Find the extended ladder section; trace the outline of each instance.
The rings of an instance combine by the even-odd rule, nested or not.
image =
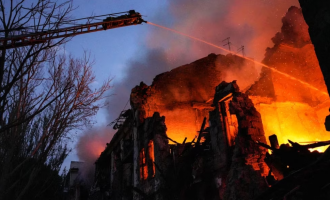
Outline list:
[[[141,14],[132,10],[127,13],[128,14],[117,16],[113,16],[112,14],[101,22],[91,23],[62,28],[51,30],[20,35],[15,36],[11,36],[4,38],[5,37],[0,38],[0,49],[7,49],[14,48],[42,43],[49,41],[49,40],[74,36],[87,33],[95,32],[103,30],[111,29],[128,26],[140,24],[145,21],[142,18]]]

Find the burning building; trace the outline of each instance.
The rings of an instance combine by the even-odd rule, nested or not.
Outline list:
[[[298,166],[279,159],[275,156],[286,152],[283,148],[293,149],[293,155],[301,156],[301,152],[307,153],[308,149],[320,145],[306,146],[291,142],[292,146],[279,144],[287,143],[288,139],[298,142],[313,142],[330,139],[323,126],[325,116],[328,112],[329,100],[318,62],[303,19],[301,9],[292,6],[283,20],[282,30],[273,37],[274,46],[266,50],[265,58],[263,62],[267,67],[263,67],[259,76],[253,60],[232,54],[224,55],[211,54],[204,58],[156,76],[151,86],[141,83],[133,89],[130,97],[131,109],[122,113],[116,125],[118,130],[96,163],[96,180],[92,191],[94,199],[230,199],[253,199],[260,195],[277,181],[282,179],[297,168],[306,166],[308,163],[302,163]],[[309,159],[310,163],[320,157],[321,153],[315,152]],[[272,149],[273,155],[269,154],[267,148]],[[277,135],[278,141],[273,137]],[[269,137],[274,139],[269,142]],[[316,149],[320,152],[324,149]]]

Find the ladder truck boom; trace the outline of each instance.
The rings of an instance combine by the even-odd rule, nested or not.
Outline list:
[[[140,24],[147,21],[143,21],[141,14],[133,10],[129,10],[126,14],[118,16],[113,14],[109,14],[110,16],[100,22],[91,23],[80,25],[55,29],[46,31],[32,33],[5,37],[0,37],[0,49],[7,49],[20,47],[42,43],[46,42],[50,40],[59,38],[70,37],[82,34],[94,32],[122,27]]]

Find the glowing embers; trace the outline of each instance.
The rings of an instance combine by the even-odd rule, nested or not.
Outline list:
[[[141,180],[145,180],[149,177],[154,177],[155,175],[155,166],[154,161],[155,163],[154,148],[154,144],[152,140],[151,139],[148,143],[148,145],[147,152],[145,148],[142,148],[139,154],[139,166],[140,178]]]
[[[330,140],[330,136],[325,130],[324,126],[313,107],[303,103],[293,102],[274,102],[270,104],[260,104],[258,111],[260,112],[265,133],[266,138],[271,135],[276,134],[278,139],[279,144],[286,144],[289,140],[300,143],[301,142],[310,142],[325,141]],[[318,147],[310,150],[316,150],[322,152],[328,147]]]

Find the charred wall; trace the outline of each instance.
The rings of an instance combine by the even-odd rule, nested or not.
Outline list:
[[[102,199],[120,199],[125,200],[132,199],[132,195],[131,188],[133,184],[133,178],[132,180],[133,172],[133,122],[134,124],[133,111],[128,109],[121,117],[125,118],[125,121],[117,124],[118,130],[113,137],[109,144],[107,142],[107,146],[95,163],[95,177],[94,184],[91,189],[90,194],[90,199],[95,200]]]
[[[204,117],[208,117],[208,112],[213,108],[210,106],[214,93],[214,89],[222,80],[240,80],[242,87],[246,87],[256,79],[258,75],[253,63],[237,56],[229,54],[225,56],[221,55],[210,54],[210,55],[194,62],[190,64],[179,67],[159,75],[155,77],[151,86],[147,86],[143,83],[133,89],[131,95],[131,106],[135,109],[139,109],[140,117],[144,118],[152,116],[154,112],[159,112],[166,117],[166,124],[168,129],[167,133],[169,137],[181,143],[187,136],[187,141],[191,141],[197,134],[199,127],[202,122]]]
[[[267,186],[264,178],[267,174],[268,170],[263,161],[266,152],[256,145],[256,141],[265,142],[260,114],[257,112],[248,96],[240,92],[235,82],[229,83],[224,82],[216,87],[216,93],[214,97],[212,110],[209,114],[210,127],[208,127],[206,117],[199,128],[198,137],[192,142],[186,140],[180,143],[169,144],[165,117],[156,112],[150,117],[146,117],[143,102],[138,104],[137,99],[144,99],[149,87],[142,84],[131,92],[140,97],[133,96],[132,102],[143,107],[137,107],[129,112],[126,119],[96,163],[96,179],[93,191],[95,199],[115,199],[128,200],[157,199],[161,200],[174,199],[213,199],[217,200],[236,199],[248,200],[254,197]]]
[[[257,141],[266,142],[265,138],[260,114],[256,110],[251,100],[243,93],[239,92],[239,88],[235,82],[229,83],[223,82],[217,87],[213,103],[215,109],[210,114],[210,131],[212,147],[214,154],[214,165],[215,177],[217,177],[220,197],[222,199],[252,199],[261,192],[267,188],[267,185],[264,178],[268,172],[268,168],[264,162],[266,151],[256,144]],[[238,128],[235,130],[235,125]]]
[[[137,176],[135,177],[138,179],[134,185],[133,189],[134,193],[134,199],[142,199],[147,197],[153,199],[164,199],[165,194],[164,191],[164,180],[163,173],[169,168],[170,162],[170,151],[167,137],[166,132],[165,117],[160,115],[158,112],[155,112],[152,117],[146,118],[142,124],[138,127],[137,138],[135,149],[139,152],[138,156],[136,160],[133,160],[138,163],[134,172]]]
[[[137,108],[138,123],[137,134],[138,132],[137,143],[139,156],[135,162],[139,163],[137,174],[140,174],[136,186],[134,199],[141,199],[145,198],[158,199],[188,199],[192,200],[196,199],[239,199],[246,200],[254,198],[268,187],[264,177],[268,174],[268,168],[264,162],[266,150],[261,148],[256,142],[258,141],[266,143],[260,114],[256,110],[251,100],[243,93],[239,92],[238,86],[235,82],[229,83],[223,82],[216,87],[216,92],[213,102],[213,111],[209,113],[210,127],[205,127],[205,122],[201,125],[198,139],[191,142],[187,142],[172,144],[168,144],[165,124],[167,117],[161,117],[156,111],[152,117],[142,118],[138,113],[144,111]],[[154,147],[154,166],[149,162],[151,158],[143,155],[149,155],[150,151],[146,151],[149,147],[150,141],[153,141]],[[141,90],[135,89],[136,94],[142,95]],[[147,167],[144,168],[143,163],[147,163]],[[149,173],[154,169],[155,174]],[[147,87],[142,85],[142,88],[147,89]]]
[[[167,169],[170,161],[168,161],[170,152],[166,133],[165,118],[156,113],[151,117],[142,119],[144,121],[134,120],[134,112],[130,110],[126,114],[126,120],[120,127],[113,138],[96,162],[95,180],[91,192],[90,199],[116,199],[120,200],[143,199],[147,196],[151,196],[155,199],[162,199],[163,193],[161,192],[163,184],[163,178],[160,172]]]

